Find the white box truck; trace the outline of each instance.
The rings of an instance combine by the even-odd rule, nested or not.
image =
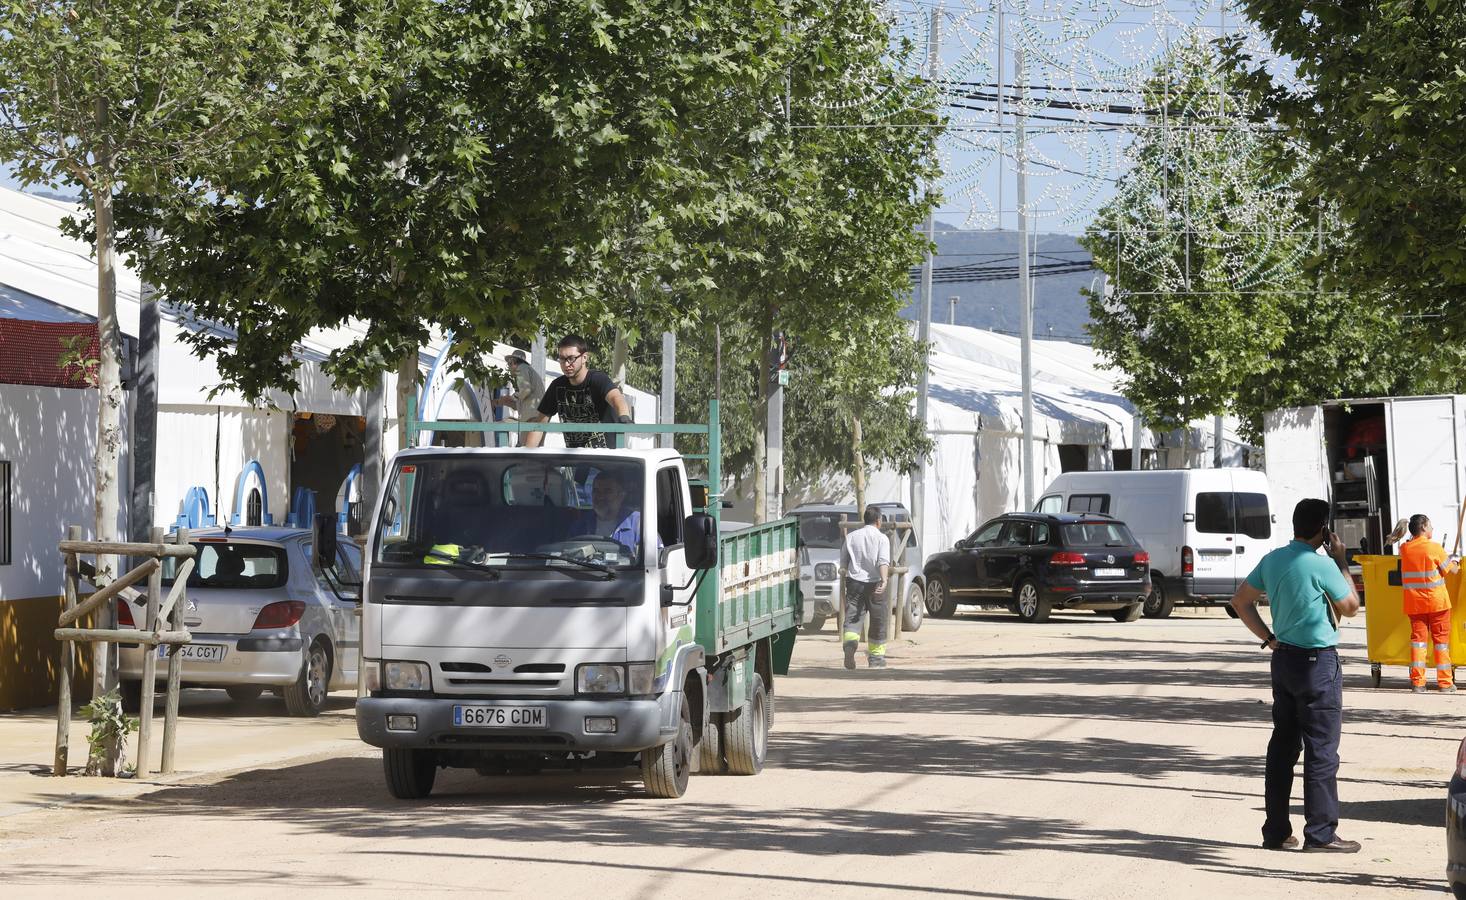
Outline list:
[[[1397,520],[1422,512],[1432,519],[1437,539],[1448,548],[1457,539],[1459,508],[1466,482],[1461,450],[1462,432],[1466,425],[1466,397],[1457,395],[1332,400],[1316,406],[1280,409],[1267,414],[1264,421],[1266,469],[1280,513],[1286,521],[1297,501],[1306,497],[1326,498],[1332,502],[1332,525],[1352,554],[1391,552],[1383,540]]]
[[[1287,540],[1288,527],[1277,524],[1279,507],[1272,500],[1264,473],[1242,467],[1209,469],[1068,472],[1054,478],[1037,504],[1037,512],[1106,513],[1125,522],[1150,557],[1152,590],[1142,611],[1150,618],[1168,617],[1175,605],[1225,606],[1241,582],[1265,553]]]

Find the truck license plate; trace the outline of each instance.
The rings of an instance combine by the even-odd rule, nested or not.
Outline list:
[[[545,729],[547,725],[544,707],[534,706],[510,706],[454,705],[454,725],[463,727]]]
[[[190,644],[179,645],[178,654],[180,659],[200,662],[217,663],[222,662],[228,652],[225,644]],[[157,652],[160,659],[167,659],[169,644],[160,644],[157,648]]]
[[[1121,568],[1097,568],[1092,571],[1096,577],[1122,577],[1126,574],[1125,569]]]

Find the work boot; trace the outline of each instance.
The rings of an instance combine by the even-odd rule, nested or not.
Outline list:
[[[1443,693],[1453,693],[1457,691],[1456,685],[1452,684],[1448,684],[1439,687],[1439,691]]]
[[[846,642],[843,644],[844,656],[844,668],[848,670],[854,670],[856,667],[856,656],[858,645],[856,642]]]
[[[1427,689],[1424,684],[1419,684],[1417,685],[1412,685],[1412,692],[1420,694],[1426,693]]]
[[[873,669],[882,669],[886,667],[886,658],[882,655],[876,656],[868,656],[868,668]]]

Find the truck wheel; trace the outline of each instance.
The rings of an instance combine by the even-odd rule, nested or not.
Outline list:
[[[806,634],[812,635],[820,632],[826,621],[827,617],[817,615],[813,615],[809,621],[805,623],[802,630]]]
[[[1152,591],[1147,597],[1143,607],[1143,615],[1148,618],[1166,618],[1170,616],[1174,607],[1174,600],[1169,597],[1159,577],[1154,577]]]
[[[232,685],[225,688],[227,694],[234,702],[245,703],[253,701],[259,698],[263,692],[263,688],[259,686],[247,685]]]
[[[925,606],[925,592],[920,584],[913,582],[909,587],[901,612],[903,632],[915,632],[920,628],[924,620]]]
[[[297,681],[284,687],[284,698],[289,715],[299,717],[313,717],[318,715],[324,707],[327,695],[331,668],[329,655],[320,641],[312,644],[308,653]]]
[[[1016,586],[1014,590],[1015,605],[1019,616],[1024,622],[1039,623],[1046,621],[1049,617],[1051,609],[1050,601],[1042,595],[1033,579],[1024,577]]]
[[[761,675],[755,675],[751,694],[726,723],[725,733],[728,768],[730,773],[740,775],[757,775],[762,769],[766,758],[771,712]]]
[[[952,617],[956,611],[956,604],[951,594],[949,586],[944,576],[939,575],[931,575],[927,582],[926,595],[926,612],[936,618],[944,619]]]
[[[413,749],[384,749],[382,758],[386,784],[393,797],[404,800],[421,799],[431,793],[435,781],[437,766],[434,751]]]
[[[712,713],[697,748],[698,765],[697,770],[699,774],[712,775],[726,774],[727,768],[723,755],[722,714]]]
[[[1136,603],[1125,607],[1110,611],[1110,613],[1116,622],[1132,622],[1137,620],[1142,616],[1143,603]]]
[[[142,685],[140,680],[120,680],[119,685],[119,691],[123,712],[132,715],[139,714],[141,706]]]
[[[1381,664],[1375,663],[1371,665],[1371,680],[1373,688],[1380,688],[1382,681],[1382,668]]]
[[[674,799],[682,797],[686,790],[691,771],[694,748],[690,706],[684,693],[681,700],[679,729],[675,738],[665,745],[641,752],[641,765],[644,785],[648,793],[657,798]]]

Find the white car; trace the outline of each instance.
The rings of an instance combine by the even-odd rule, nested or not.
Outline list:
[[[315,553],[316,533],[307,529],[260,526],[201,529],[189,535],[198,552],[195,568],[188,581],[185,627],[192,633],[192,642],[181,647],[183,687],[223,687],[236,702],[254,700],[267,688],[281,695],[291,716],[315,716],[323,709],[329,690],[355,688],[360,653],[358,616],[361,552],[355,544],[343,539],[337,544],[329,566],[322,568]],[[134,711],[140,703],[144,648],[124,645],[120,655],[120,676],[124,706]],[[145,606],[119,602],[120,624],[144,623]],[[155,675],[161,689],[168,670],[161,648]],[[165,585],[170,585],[178,560],[165,562]]]

